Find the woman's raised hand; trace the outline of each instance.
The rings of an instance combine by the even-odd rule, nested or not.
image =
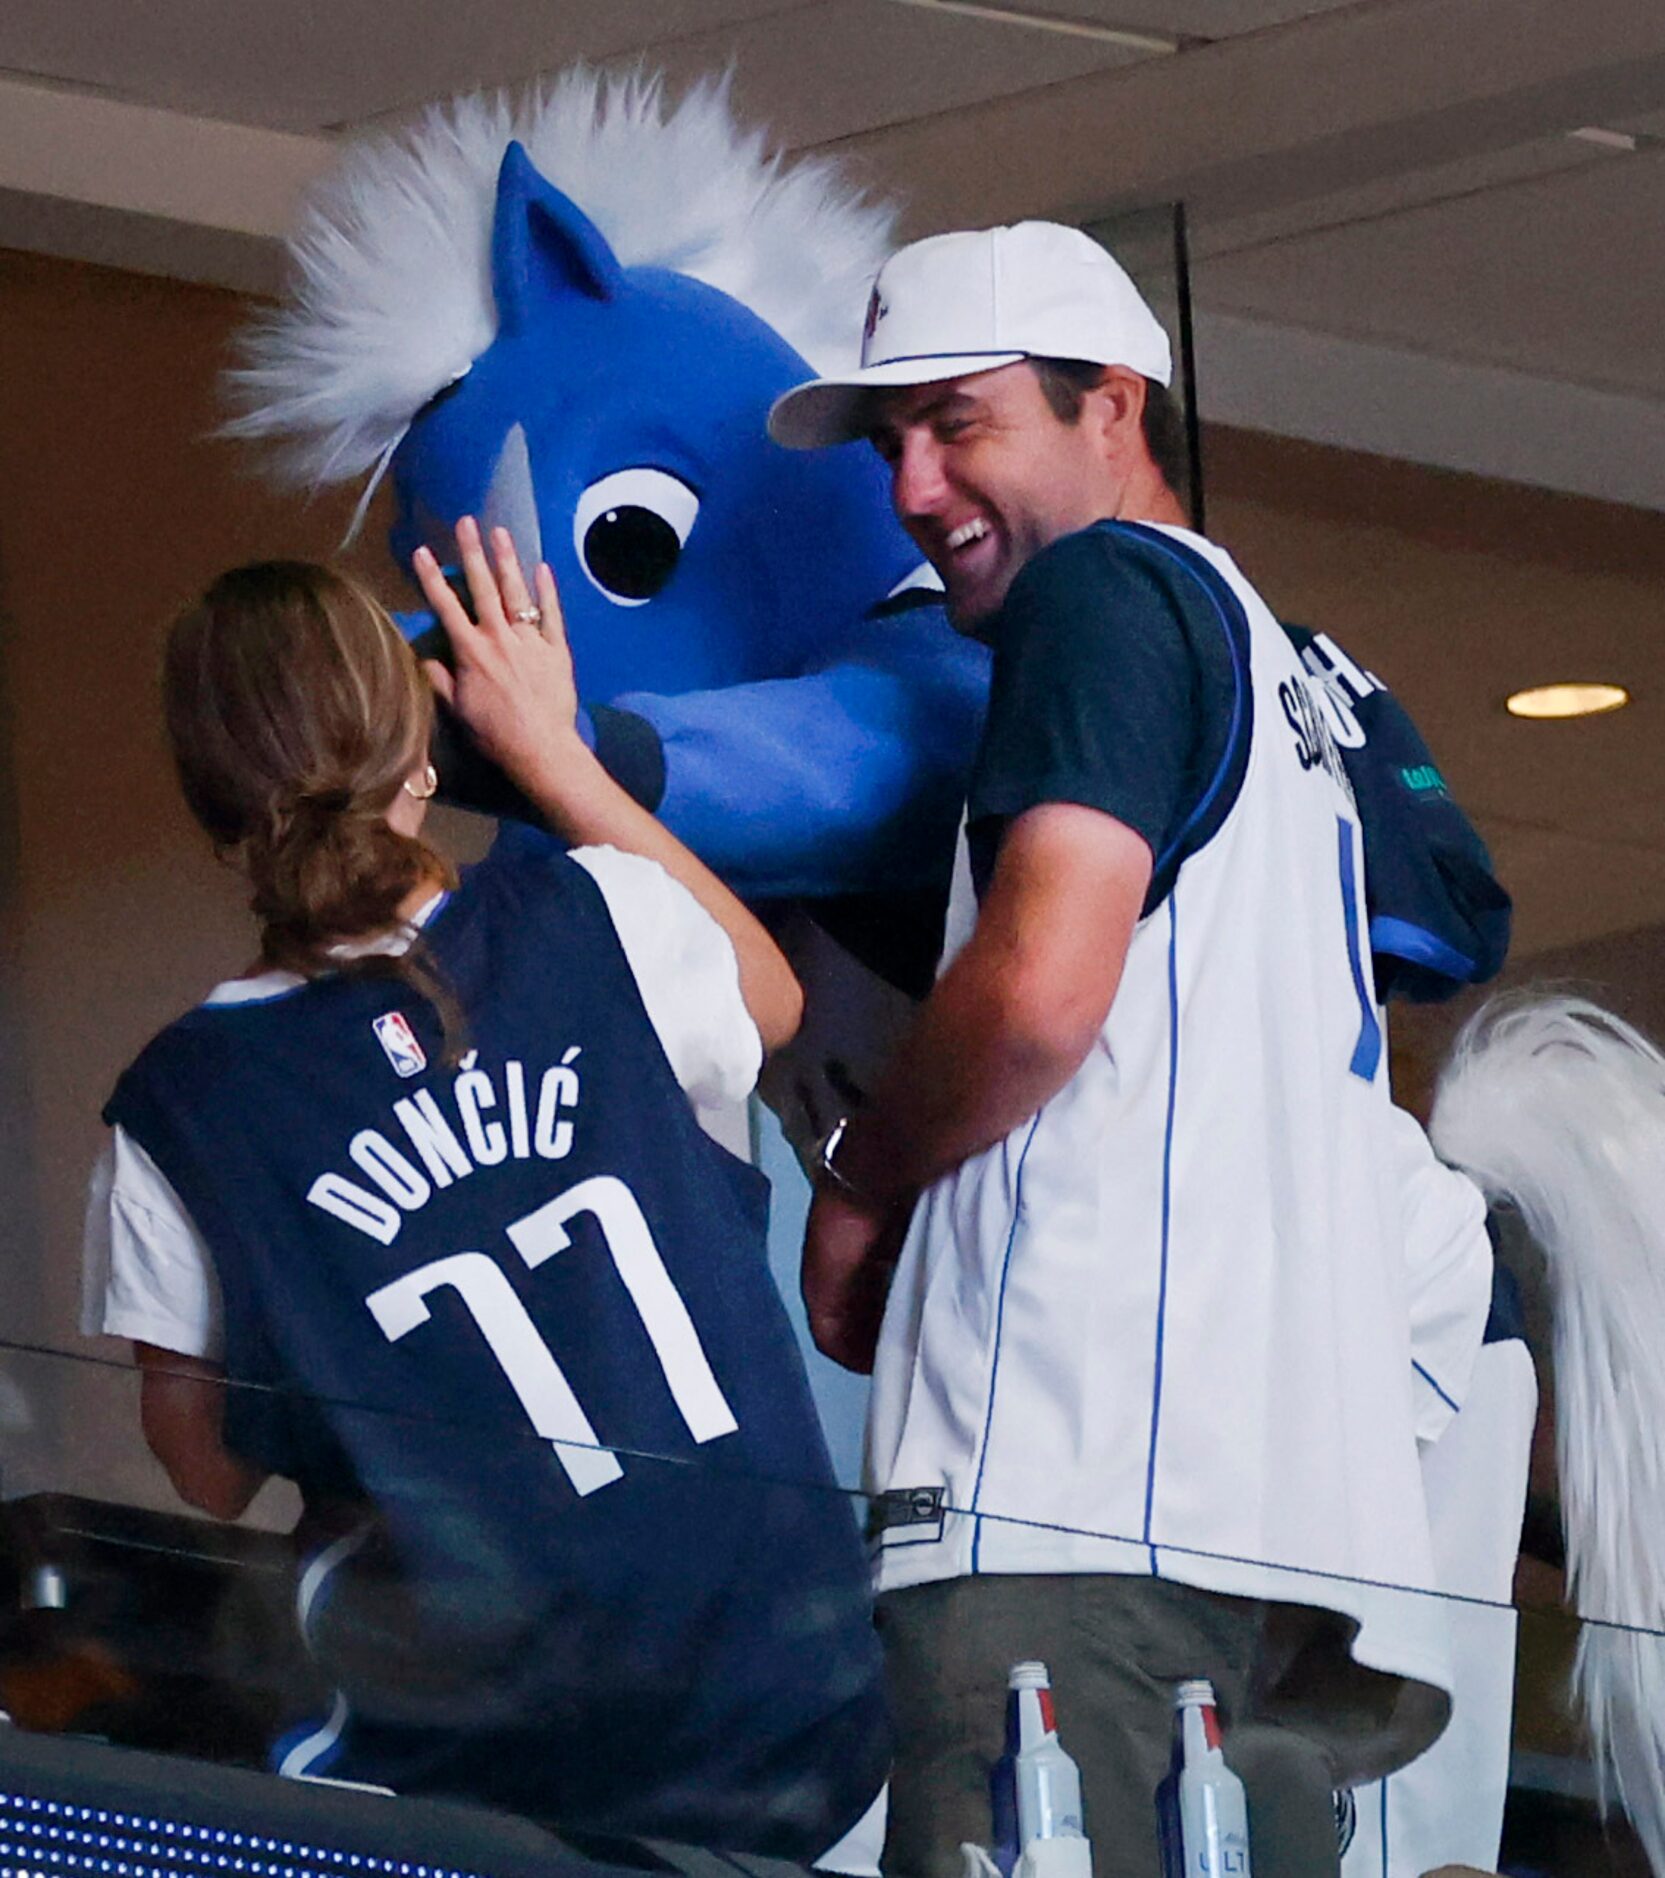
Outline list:
[[[576,734],[577,698],[572,663],[553,575],[547,564],[539,563],[530,592],[508,530],[493,529],[489,559],[475,519],[465,516],[455,527],[459,554],[475,614],[473,621],[447,582],[432,552],[418,548],[412,563],[424,595],[451,642],[454,670],[432,660],[423,662],[434,691],[468,728],[478,746],[523,787]]]
[[[435,691],[467,726],[478,744],[519,785],[553,831],[574,845],[608,844],[656,861],[718,921],[735,949],[742,993],[767,1051],[793,1035],[801,1017],[802,995],[792,970],[761,924],[690,851],[610,777],[578,732],[576,686],[553,576],[546,564],[538,566],[533,600],[506,530],[494,530],[489,561],[473,518],[463,518],[455,532],[476,617],[474,622],[448,586],[432,553],[419,549],[413,563],[424,593],[452,643],[455,671],[430,661],[425,665]]]

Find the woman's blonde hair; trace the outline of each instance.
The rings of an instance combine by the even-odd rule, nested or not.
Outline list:
[[[391,827],[385,815],[407,778],[424,762],[432,727],[433,699],[410,648],[374,598],[349,577],[314,563],[279,561],[240,567],[220,576],[171,629],[164,658],[163,701],[169,741],[185,801],[220,853],[238,864],[251,883],[265,962],[306,975],[343,968],[332,948],[399,930],[401,904],[425,880],[454,885],[454,869],[432,847]],[[397,973],[444,1008],[446,1002],[418,948],[398,961],[356,962],[350,969]]]

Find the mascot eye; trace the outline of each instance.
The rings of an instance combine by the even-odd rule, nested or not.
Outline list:
[[[615,472],[590,485],[579,499],[574,518],[574,544],[580,561],[592,582],[619,605],[641,605],[659,594],[672,575],[699,510],[699,499],[688,486],[670,473],[648,468],[632,468]]]

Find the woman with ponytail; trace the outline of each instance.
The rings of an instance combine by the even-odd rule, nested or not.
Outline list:
[[[172,629],[165,656],[162,704],[184,800],[221,855],[246,874],[261,935],[260,968],[304,979],[345,969],[402,975],[439,1003],[445,994],[422,971],[423,950],[403,917],[408,905],[457,886],[456,870],[419,835],[436,782],[426,760],[433,713],[430,689],[398,634],[370,597],[344,576],[305,563],[274,562],[235,569],[220,577]]]
[[[452,640],[453,666],[421,669],[384,611],[345,577],[305,563],[268,563],[223,575],[173,627],[164,668],[165,716],[184,798],[218,851],[249,880],[259,960],[157,1036],[121,1078],[104,1112],[112,1133],[89,1206],[87,1328],[135,1341],[145,1437],[188,1503],[232,1519],[273,1473],[302,1489],[300,1616],[313,1652],[341,1692],[331,1717],[279,1746],[279,1769],[475,1799],[594,1834],[687,1840],[805,1861],[826,1854],[870,1809],[888,1758],[862,1559],[848,1508],[835,1492],[793,1336],[766,1266],[766,1184],[700,1129],[694,1104],[740,1099],[800,1015],[797,983],[763,928],[698,861],[610,780],[582,741],[557,596],[547,567],[530,594],[505,534],[485,547],[471,521],[458,527],[472,620],[424,551],[416,572]],[[431,683],[571,849],[497,856],[459,877],[421,833],[433,789]]]

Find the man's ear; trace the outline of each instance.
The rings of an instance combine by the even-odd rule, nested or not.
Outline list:
[[[1143,376],[1127,367],[1113,364],[1106,367],[1099,382],[1085,394],[1084,416],[1089,414],[1100,431],[1107,454],[1121,455],[1133,444],[1143,444],[1143,422],[1147,385]]]

